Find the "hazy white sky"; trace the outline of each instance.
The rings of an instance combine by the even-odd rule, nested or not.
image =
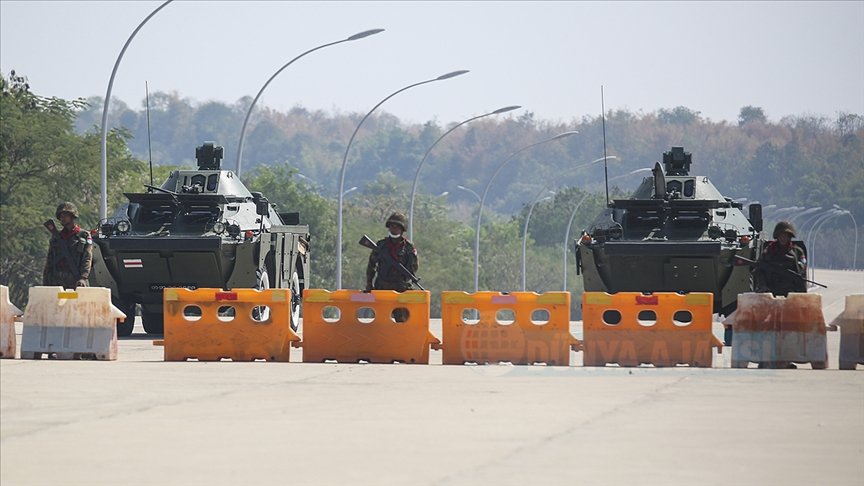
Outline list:
[[[761,106],[772,121],[787,115],[835,115],[840,111],[864,114],[864,2],[515,2],[283,2],[175,1],[156,14],[133,39],[120,65],[112,94],[135,108],[142,106],[146,80],[152,91],[174,91],[197,102],[216,100],[232,103],[244,96],[253,96],[276,70],[303,51],[374,27],[387,29],[379,35],[318,50],[288,67],[269,85],[258,105],[283,110],[299,104],[308,109],[364,113],[389,94],[405,86],[458,69],[472,70],[465,76],[412,88],[390,100],[380,108],[408,122],[453,122],[515,103],[544,120],[566,120],[600,113],[600,85],[605,87],[607,109],[623,108],[636,112],[683,105],[713,120],[735,121],[742,105]],[[104,96],[115,59],[134,28],[162,2],[147,1],[99,2],[1,1],[0,6],[0,67],[5,75],[12,69],[28,77],[35,93],[66,98]]]

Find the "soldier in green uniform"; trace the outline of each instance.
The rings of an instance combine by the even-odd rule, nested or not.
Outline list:
[[[413,289],[412,281],[393,262],[398,262],[415,275],[418,269],[418,260],[416,248],[404,235],[407,227],[407,218],[402,214],[397,212],[392,214],[387,220],[385,224],[389,231],[389,235],[377,242],[377,249],[370,254],[366,273],[367,279],[366,290],[394,290],[400,292]],[[387,252],[392,258],[386,258],[383,252]]]
[[[93,243],[90,233],[80,227],[76,222],[80,212],[72,202],[64,202],[58,206],[55,215],[62,225],[62,230],[58,231],[52,222],[46,223],[46,227],[52,232],[45,267],[43,273],[43,286],[61,286],[68,289],[87,286],[92,262],[92,249]]]
[[[773,234],[774,239],[765,246],[759,260],[767,264],[757,266],[753,273],[755,291],[760,292],[770,292],[776,296],[786,296],[791,292],[808,292],[805,279],[807,274],[805,250],[792,241],[795,236],[795,230],[792,224],[786,221],[781,221],[775,226]]]

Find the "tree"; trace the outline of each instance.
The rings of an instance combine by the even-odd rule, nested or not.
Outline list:
[[[738,118],[738,126],[741,127],[751,123],[766,123],[767,119],[762,108],[748,105],[741,108]]]

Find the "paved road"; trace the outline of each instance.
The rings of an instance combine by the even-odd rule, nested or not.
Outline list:
[[[728,370],[728,352],[715,357],[715,369],[665,368],[582,368],[580,352],[571,367],[368,365],[280,363],[162,363],[162,351],[141,334],[121,341],[118,362],[0,361],[0,481],[1,485],[274,484],[446,485],[467,484],[861,485],[864,477],[864,371],[837,371],[838,333],[829,333],[830,370]],[[864,273],[817,271],[816,278],[832,287],[823,293],[824,312],[828,321],[841,312],[845,294],[864,293]],[[432,363],[440,363],[440,353],[432,351]]]

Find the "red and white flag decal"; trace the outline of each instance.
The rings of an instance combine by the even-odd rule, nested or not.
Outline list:
[[[143,264],[141,259],[123,259],[123,262],[124,268],[143,268]]]

